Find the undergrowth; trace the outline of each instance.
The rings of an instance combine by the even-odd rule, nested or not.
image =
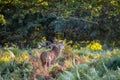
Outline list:
[[[50,69],[48,71],[44,76],[44,69],[41,65],[39,57],[40,57],[41,52],[49,50],[50,49],[45,48],[39,49],[24,49],[22,50],[18,48],[5,48],[7,49],[1,48],[0,51],[0,80],[35,80],[33,79],[39,80],[43,80],[46,75],[52,80],[120,80],[120,76],[119,78],[120,72],[120,50],[119,48],[105,49],[104,50],[104,46],[101,45],[99,41],[92,41],[94,42],[89,43],[91,42],[86,43],[86,48],[85,46],[83,47],[80,45],[76,43],[73,47],[69,45],[66,45],[63,52],[60,54],[58,58],[52,66],[48,68]],[[69,44],[71,43],[70,41]]]

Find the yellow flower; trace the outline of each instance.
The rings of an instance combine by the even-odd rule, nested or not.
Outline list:
[[[117,55],[115,54],[119,54],[120,50],[118,49],[114,49],[112,52],[112,54]]]
[[[10,60],[10,58],[6,57],[2,57],[1,60],[7,62],[11,61]]]
[[[83,56],[83,58],[85,61],[86,62],[91,62],[89,60],[89,56]]]
[[[48,2],[44,1],[43,3],[42,1],[42,5],[48,6]]]
[[[71,40],[67,43],[72,44],[74,42]]]
[[[102,49],[102,45],[97,41],[92,41],[91,43],[87,45],[87,48],[93,50],[101,50]]]
[[[27,59],[29,58],[27,54],[22,54],[21,57],[26,60]]]
[[[25,61],[28,60],[29,60],[29,55],[25,52],[22,53],[16,57],[15,58],[16,61],[20,63]]]
[[[12,52],[10,53],[10,51],[5,51],[4,53],[3,51],[1,55],[0,53],[0,62],[8,62],[12,60],[13,57],[14,59],[15,55],[14,57],[11,55],[11,53],[14,54]]]
[[[42,40],[46,40],[46,37],[44,36],[43,35]]]

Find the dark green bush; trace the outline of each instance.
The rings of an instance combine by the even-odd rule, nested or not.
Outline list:
[[[0,65],[0,73],[1,71],[0,76],[1,76],[0,79],[1,80],[1,79],[6,80],[11,80],[13,79],[18,80],[22,80],[20,79],[25,80],[29,80],[29,75],[32,69],[32,66],[27,62],[26,61],[22,63],[18,63],[15,61],[11,61],[13,62],[4,62],[4,63]]]

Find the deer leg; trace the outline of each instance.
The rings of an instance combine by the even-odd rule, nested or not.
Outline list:
[[[47,65],[44,65],[44,68],[47,73]]]
[[[48,65],[50,68],[51,64],[51,61],[49,61]]]
[[[47,70],[47,62],[46,62],[43,67],[44,67],[45,73]]]
[[[43,62],[41,62],[43,69],[45,64],[44,62]]]
[[[47,63],[48,60],[46,58],[46,62],[44,66],[46,72],[47,72],[48,62]]]

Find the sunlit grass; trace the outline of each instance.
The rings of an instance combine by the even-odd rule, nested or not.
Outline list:
[[[16,61],[20,63],[26,61],[30,60],[29,59],[29,56],[27,52],[25,52],[21,53],[21,54],[16,56],[15,58],[15,62]]]
[[[72,76],[73,79],[83,80],[90,79],[88,78],[95,79],[93,80],[99,79],[103,80],[105,77],[105,80],[108,76],[108,74],[105,74],[104,67],[103,69],[103,64],[104,62],[107,69],[108,67],[108,72],[110,72],[112,71],[109,71],[109,67],[112,69],[110,66],[106,66],[108,65],[112,65],[115,60],[117,60],[119,61],[120,49],[118,48],[114,48],[111,50],[107,49],[107,50],[102,49],[102,45],[98,42],[94,41],[91,43],[86,45],[86,47],[80,47],[78,44],[76,48],[71,47],[73,46],[67,45],[65,46],[64,50],[58,58],[58,60],[56,60],[54,64],[49,67],[48,75],[50,71],[51,72],[55,71],[57,75],[60,72],[56,70],[60,69],[64,72],[59,75],[58,80],[61,79],[65,78],[63,77],[68,77],[70,78]],[[46,48],[38,49],[26,49],[22,50],[18,48],[13,48],[9,49],[9,48],[7,49],[1,49],[0,52],[0,63],[5,63],[13,61],[17,61],[16,62],[21,64],[25,62],[26,61],[28,61],[28,63],[32,63],[34,64],[30,66],[33,66],[36,71],[41,72],[37,70],[40,68],[41,68],[40,70],[44,69],[40,67],[43,67],[37,63],[41,62],[40,61],[39,57],[40,57],[41,52],[46,51],[48,50]],[[99,74],[104,74],[104,78],[100,77]],[[14,73],[13,74],[14,77],[20,77]],[[96,75],[91,75],[93,74],[88,71],[94,72],[95,74]],[[69,44],[72,44],[72,41],[70,41]],[[32,60],[29,59],[33,59],[33,61],[34,62],[29,62],[32,61]],[[117,73],[113,71],[113,73],[117,74]],[[83,68],[86,66],[87,66],[87,68]],[[68,75],[69,72],[71,75]],[[115,75],[113,74],[111,73],[111,75]],[[119,64],[114,64],[117,65]],[[36,73],[37,75],[37,72]]]

